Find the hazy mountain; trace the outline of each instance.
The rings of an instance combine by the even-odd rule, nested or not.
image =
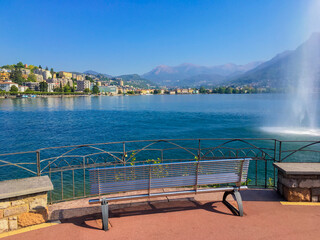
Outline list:
[[[215,66],[210,67],[197,65],[186,63],[176,66],[170,67],[172,66],[160,65],[153,69],[149,72],[142,75],[144,78],[149,79],[161,85],[172,86],[180,86],[186,83],[191,82],[193,83],[193,86],[200,85],[195,81],[199,80],[208,79],[209,82],[216,82],[227,76],[233,76],[236,74],[240,74],[252,69],[258,66],[262,62],[255,62],[244,65],[238,65],[231,63]]]
[[[286,88],[292,86],[297,86],[298,79],[304,79],[309,82],[312,77],[312,81],[320,82],[320,33],[314,33],[310,38],[296,49],[292,51],[287,51],[277,55],[269,61],[266,62],[253,69],[231,79],[229,84],[237,86],[249,85],[259,87]]]
[[[85,74],[98,76],[99,75],[104,76],[109,78],[113,77],[111,75],[107,74],[99,73],[95,71],[91,70],[86,70],[88,71],[82,72]]]
[[[124,85],[128,85],[139,88],[150,88],[157,87],[157,85],[153,82],[149,80],[144,78],[137,74],[128,74],[124,75],[117,76],[114,78],[120,78],[123,80],[124,84]]]
[[[186,78],[180,81],[175,82],[177,86],[182,87],[202,87],[200,86],[212,87],[217,86],[223,84],[226,79],[226,77],[218,74],[201,74]]]

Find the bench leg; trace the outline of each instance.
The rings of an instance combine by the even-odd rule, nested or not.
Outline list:
[[[102,218],[103,230],[107,231],[108,229],[108,203],[104,197],[101,202],[102,216]]]
[[[237,190],[239,189],[235,189],[232,191],[228,191],[224,193],[223,198],[223,202],[234,214],[239,216],[243,216],[243,210],[242,199],[239,191]],[[233,205],[226,201],[226,199],[229,194],[231,194],[236,200],[238,207],[238,209],[236,209]]]

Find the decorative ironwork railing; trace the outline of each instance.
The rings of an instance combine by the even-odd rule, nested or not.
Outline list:
[[[135,165],[155,163],[219,159],[234,158],[252,158],[250,165],[247,184],[250,186],[261,187],[274,187],[276,183],[277,174],[272,162],[320,162],[320,141],[282,141],[274,139],[225,139],[171,139],[149,140],[130,141],[90,144],[44,148],[34,151],[0,154],[0,181],[4,180],[34,176],[49,175],[54,185],[54,189],[49,195],[49,202],[54,202],[86,197],[89,196],[88,185],[89,180],[88,169],[96,167],[122,165]]]

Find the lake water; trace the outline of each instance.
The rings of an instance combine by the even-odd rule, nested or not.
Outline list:
[[[273,122],[286,100],[285,96],[280,94],[261,94],[243,95],[166,95],[144,96],[127,96],[109,97],[105,96],[87,97],[46,98],[22,99],[0,99],[0,119],[2,127],[0,135],[0,153],[33,150],[44,147],[115,141],[150,139],[185,138],[266,138],[289,139],[316,139],[317,137],[305,135],[291,135],[265,132],[260,128]]]

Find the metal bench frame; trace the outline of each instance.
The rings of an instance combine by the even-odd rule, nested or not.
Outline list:
[[[103,228],[106,232],[108,229],[108,225],[109,211],[108,202],[130,199],[148,198],[164,196],[169,196],[190,194],[194,194],[223,191],[224,193],[222,201],[235,215],[243,216],[243,210],[242,199],[239,191],[247,189],[247,186],[241,186],[241,183],[246,182],[250,158],[244,158],[240,159],[205,160],[197,161],[165,163],[128,166],[119,166],[90,169],[90,176],[99,176],[92,179],[91,188],[91,193],[100,195],[105,194],[119,192],[125,192],[137,190],[148,190],[148,194],[131,195],[127,195],[116,197],[105,197],[89,200],[89,204],[101,203]],[[175,174],[175,171],[181,170],[182,166],[194,167],[195,173],[189,176],[179,176],[177,181],[181,184],[176,184],[176,187],[190,186],[190,180],[195,181],[193,185],[195,189],[189,190],[151,193],[151,189],[158,189],[158,185],[154,186],[152,184],[152,179],[156,179],[156,184],[161,184],[159,188],[170,187],[175,184],[174,182],[177,178],[170,176],[168,177],[152,178],[152,168],[163,167],[163,166],[176,167],[171,170],[171,174]],[[139,180],[114,181],[109,177],[117,171],[131,171],[135,168],[143,168],[147,169],[148,177]],[[208,185],[210,184],[232,184],[232,186],[198,189],[198,185]],[[239,209],[236,208],[226,200],[228,195],[232,195],[236,201]],[[210,170],[205,174],[200,174],[202,173],[199,167],[203,165],[208,168],[203,170]],[[136,189],[127,188],[125,183],[132,184]],[[104,177],[108,176],[109,178],[100,179],[102,173]],[[218,170],[224,171],[226,173],[214,172]],[[105,175],[112,171],[114,172],[109,175]],[[128,190],[121,191],[123,188]],[[140,184],[142,180],[144,184]],[[125,180],[128,178],[125,175]],[[185,179],[186,184],[183,184]],[[119,183],[122,184],[120,188]],[[217,168],[217,164],[220,164]],[[210,168],[210,165],[214,166]]]

